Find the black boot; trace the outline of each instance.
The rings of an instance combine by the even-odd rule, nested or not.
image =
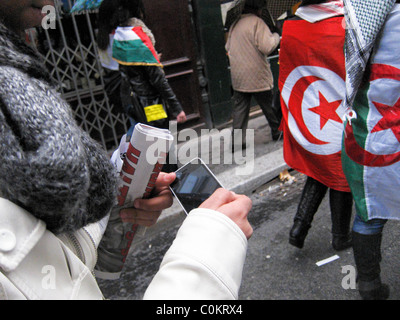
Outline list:
[[[352,236],[354,257],[357,269],[358,277],[358,289],[363,300],[386,300],[389,296],[389,287],[381,282],[380,275],[381,245],[382,233],[371,235],[364,235],[353,231]]]
[[[296,214],[294,218],[294,223],[291,229],[289,236],[289,243],[299,248],[303,248],[305,239],[311,226],[311,223],[315,214],[327,191],[327,187],[313,178],[308,177],[304,187],[299,205]]]
[[[351,236],[350,227],[352,212],[353,198],[351,192],[343,192],[331,189],[330,190],[330,207],[331,211],[332,231],[332,247],[338,251],[346,249],[352,246],[352,240]]]

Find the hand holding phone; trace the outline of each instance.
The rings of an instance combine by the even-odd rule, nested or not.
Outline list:
[[[218,211],[226,215],[238,225],[249,240],[253,231],[247,219],[247,216],[252,206],[251,200],[246,196],[242,195],[238,195],[231,191],[225,189],[204,162],[200,158],[196,158],[191,161],[176,171],[176,180],[169,186],[172,192],[187,215],[192,209],[199,208],[205,208]]]
[[[244,195],[240,195],[222,188],[219,188],[205,201],[198,208],[205,208],[214,210],[220,212],[224,214],[236,223],[243,232],[248,240],[252,236],[253,230],[247,218],[248,214],[252,207],[252,201],[248,197]]]
[[[185,212],[187,214],[193,209],[198,207],[213,194],[215,190],[222,187],[222,185],[203,161],[199,158],[195,158],[180,168],[175,172],[176,178],[174,182],[169,187]]]

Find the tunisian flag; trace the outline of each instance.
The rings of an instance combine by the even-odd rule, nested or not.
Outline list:
[[[345,90],[345,67],[344,50],[345,30],[342,25],[343,16],[330,18],[314,23],[310,23],[304,20],[289,20],[284,23],[280,53],[279,87],[281,95],[281,102],[283,117],[282,121],[284,133],[284,158],[287,164],[294,169],[319,181],[330,188],[340,191],[351,192],[342,169],[341,158],[341,146],[344,126],[343,119],[345,112],[344,104]]]

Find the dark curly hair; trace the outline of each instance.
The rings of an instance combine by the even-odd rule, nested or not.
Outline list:
[[[101,4],[99,9],[98,18],[98,29],[97,42],[99,49],[106,50],[109,44],[109,34],[119,26],[125,26],[129,19],[135,17],[145,21],[146,16],[145,13],[145,9],[142,0],[104,0]]]

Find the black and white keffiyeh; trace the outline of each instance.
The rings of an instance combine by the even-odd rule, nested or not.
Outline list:
[[[344,0],[346,25],[345,55],[346,63],[346,104],[348,117],[351,121],[350,111],[352,111],[352,106],[359,87],[373,47],[383,26],[388,15],[391,11],[395,3],[395,0]],[[355,115],[353,111],[352,115]]]

